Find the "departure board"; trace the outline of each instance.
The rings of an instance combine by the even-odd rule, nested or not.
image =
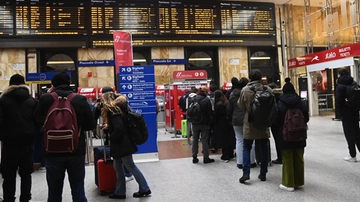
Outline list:
[[[84,1],[70,0],[16,0],[16,35],[66,35],[87,34],[87,30],[85,25],[85,19],[86,13],[85,9],[85,5]]]
[[[158,13],[160,33],[162,35],[166,34],[185,35],[220,35],[220,19],[217,13],[218,5],[216,4],[195,3],[195,1],[191,2],[177,1],[159,1],[159,15]]]
[[[11,3],[11,1],[0,1],[0,36],[3,35],[13,35],[14,22],[14,18],[13,7]]]
[[[220,2],[221,14],[221,21],[222,35],[272,35],[276,33],[275,26],[275,16],[274,7],[269,4],[257,4],[246,2],[238,2],[234,3],[226,2],[228,3]]]
[[[125,4],[123,0],[91,0],[91,27],[93,35],[102,34],[111,34],[115,30],[128,31],[132,33],[138,35],[153,35],[158,32],[157,27],[157,10],[155,7],[155,3],[151,3],[151,1],[132,1],[126,1],[129,2]]]

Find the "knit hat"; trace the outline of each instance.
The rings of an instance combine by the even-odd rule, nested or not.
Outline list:
[[[54,87],[56,87],[60,85],[70,85],[70,79],[69,75],[65,72],[60,72],[56,74],[52,77],[51,82]]]
[[[107,92],[114,92],[113,88],[112,88],[109,86],[104,86],[103,88],[102,86],[101,93],[103,94]]]
[[[18,85],[25,84],[24,78],[23,76],[19,74],[14,74],[16,75],[11,76],[9,83],[9,85]]]
[[[282,90],[285,95],[285,93],[292,94],[290,93],[295,93],[295,91],[294,87],[292,83],[290,83],[290,79],[288,76],[285,80],[286,84],[285,83],[282,89]]]
[[[239,81],[238,78],[234,77],[231,79],[232,87],[233,88],[237,88],[238,86]]]

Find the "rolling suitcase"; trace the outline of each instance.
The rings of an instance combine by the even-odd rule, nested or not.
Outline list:
[[[95,179],[95,183],[98,187],[98,166],[97,164],[98,160],[103,159],[104,159],[104,146],[96,146],[98,147],[94,147],[93,151],[94,157],[94,167]],[[110,159],[110,147],[108,146],[105,147],[106,151],[106,158],[109,159]]]
[[[116,187],[116,182],[117,180],[116,173],[113,167],[113,162],[114,161],[109,158],[110,148],[109,146],[105,146],[103,143],[103,137],[101,132],[100,134],[102,146],[103,145],[101,154],[103,158],[102,159],[98,159],[97,161],[94,159],[94,161],[97,167],[97,172],[95,172],[95,184],[97,179],[98,190],[99,189],[101,195],[105,195],[107,192],[111,192],[115,191]],[[94,150],[94,158],[95,158],[95,148]],[[97,150],[101,150],[101,149],[96,149]]]

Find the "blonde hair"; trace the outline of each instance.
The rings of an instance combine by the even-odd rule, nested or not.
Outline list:
[[[127,97],[121,94],[110,92],[102,94],[102,100],[103,106],[101,112],[101,113],[103,120],[104,123],[108,124],[108,115],[110,111],[113,114],[121,114],[123,113],[121,107],[122,106],[127,106],[128,102]]]

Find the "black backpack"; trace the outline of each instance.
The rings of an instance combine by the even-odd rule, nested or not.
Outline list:
[[[129,134],[131,138],[134,142],[135,144],[140,145],[146,142],[148,138],[148,130],[147,125],[143,117],[143,115],[133,112],[129,112],[127,117],[128,119],[128,123],[129,129],[128,127]]]
[[[350,85],[346,86],[347,92],[346,91],[347,99],[346,104],[348,108],[348,109],[353,110],[360,110],[360,89],[359,85],[355,82],[354,82]]]
[[[202,112],[200,103],[198,101],[194,101],[190,103],[187,110],[187,121],[189,121],[191,123],[201,123],[203,119],[203,114]],[[207,99],[206,97],[205,99]]]
[[[255,86],[250,86],[250,88],[254,93],[254,97],[250,105],[250,111],[248,119],[249,123],[251,123],[255,128],[264,129],[271,126],[273,122],[275,115],[275,111],[276,107],[275,102],[275,98],[274,94],[266,90],[270,87],[263,85],[263,90],[257,91],[255,90]]]

